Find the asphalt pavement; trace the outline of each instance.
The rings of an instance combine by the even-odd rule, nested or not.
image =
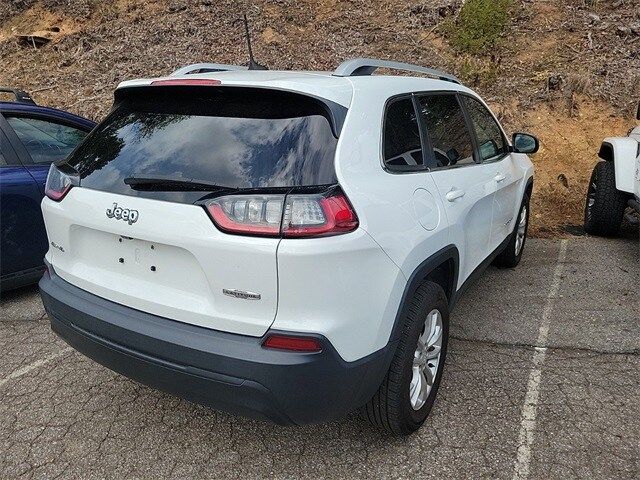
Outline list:
[[[300,427],[283,427],[217,412],[153,390],[114,373],[76,353],[52,333],[35,286],[5,293],[0,301],[0,478],[324,478],[466,478],[547,479],[562,478],[637,479],[640,475],[640,249],[638,239],[608,239],[573,237],[562,240],[529,239],[521,266],[513,270],[489,269],[466,294],[452,315],[451,340],[443,382],[432,414],[419,432],[407,438],[394,438],[371,428],[357,413],[335,423]]]

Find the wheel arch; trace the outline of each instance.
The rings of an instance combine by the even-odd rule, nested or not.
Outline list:
[[[402,324],[410,304],[411,299],[420,285],[427,281],[431,281],[441,286],[445,292],[450,306],[452,306],[455,296],[459,271],[459,253],[456,245],[450,244],[430,256],[417,266],[410,276],[405,287],[393,325],[390,341],[393,341],[399,338],[402,328]]]
[[[534,181],[533,177],[530,177],[527,181],[524,192],[528,197],[530,199],[531,199],[533,190]]]
[[[633,193],[636,163],[636,159],[640,152],[640,146],[639,142],[632,138],[626,137],[612,137],[604,139],[599,150],[598,155],[601,159],[614,164],[615,174],[616,189],[623,192],[629,193]]]
[[[604,141],[601,145],[598,154],[599,158],[605,161],[612,162],[614,161],[614,155],[615,157],[613,146],[610,142]]]

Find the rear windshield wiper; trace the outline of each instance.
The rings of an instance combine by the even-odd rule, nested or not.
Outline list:
[[[235,188],[222,186],[208,181],[189,178],[185,178],[165,176],[151,176],[138,175],[124,178],[124,183],[130,186],[132,189],[142,191],[208,191],[235,190]]]

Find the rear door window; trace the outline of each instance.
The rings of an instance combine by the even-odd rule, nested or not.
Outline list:
[[[424,95],[419,98],[420,111],[433,150],[428,165],[430,169],[461,166],[474,164],[474,149],[472,139],[466,123],[465,117],[457,98],[455,94],[436,94],[434,95]]]
[[[46,164],[66,158],[83,139],[87,136],[87,132],[73,127],[52,121],[24,116],[6,116],[7,121],[29,154],[33,162],[37,164]]]
[[[383,152],[385,165],[390,170],[402,171],[422,169],[423,165],[423,157],[418,123],[412,97],[404,97],[390,101],[385,113],[383,140],[384,145]]]
[[[67,162],[81,175],[81,186],[116,193],[190,203],[204,194],[202,192],[155,191],[133,189],[123,181],[138,176],[209,182],[224,188],[255,189],[287,188],[337,184],[334,162],[337,139],[332,130],[331,118],[321,101],[297,94],[266,90],[216,87],[205,94],[175,90],[176,87],[158,88],[143,98],[124,102],[101,124]],[[175,95],[163,94],[174,88]]]

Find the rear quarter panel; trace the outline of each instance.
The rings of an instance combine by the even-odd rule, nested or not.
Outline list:
[[[330,237],[311,239],[284,239],[280,242],[277,255],[278,259],[279,295],[277,316],[271,328],[278,330],[322,334],[328,339],[345,361],[355,361],[385,347],[389,341],[393,323],[406,281],[399,269],[362,228],[351,233]]]
[[[407,173],[391,173],[384,170],[382,163],[382,127],[385,104],[390,95],[389,90],[383,83],[373,81],[366,85],[366,90],[359,91],[360,81],[356,86],[351,106],[347,115],[336,153],[336,170],[338,179],[358,214],[361,228],[369,233],[407,278],[424,259],[450,243],[447,220],[438,191],[429,172]],[[428,209],[427,218],[423,215]]]
[[[359,219],[360,228],[370,239],[370,255],[366,257],[357,255],[342,267],[351,269],[348,287],[357,291],[354,297],[342,297],[351,315],[343,318],[347,324],[343,327],[336,326],[336,332],[341,330],[341,350],[351,359],[363,356],[383,347],[389,340],[408,278],[425,259],[450,243],[447,221],[438,192],[429,172],[397,174],[384,171],[381,148],[383,114],[389,91],[383,84],[374,81],[367,86],[365,91],[359,91],[359,85],[354,85],[354,96],[346,118],[336,152],[336,171],[339,182],[354,207]],[[283,308],[286,301],[281,296]],[[380,250],[374,254],[374,246]]]

